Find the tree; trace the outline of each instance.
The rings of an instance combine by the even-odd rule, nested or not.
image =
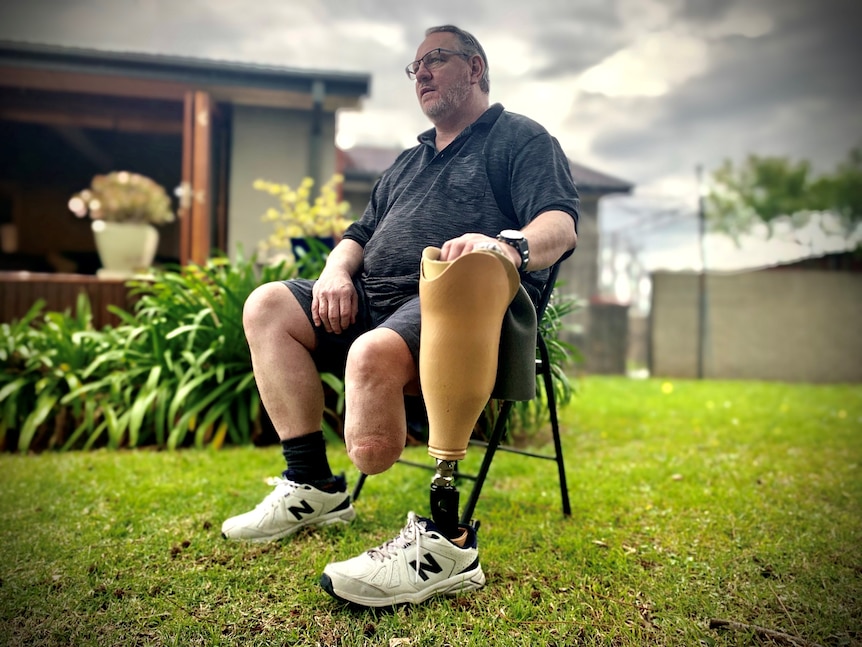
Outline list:
[[[713,188],[706,197],[706,216],[711,229],[729,235],[736,241],[758,224],[765,224],[771,236],[775,222],[779,220],[789,222],[795,229],[805,226],[814,212],[829,212],[840,225],[843,234],[849,237],[862,222],[862,149],[857,148],[850,151],[846,160],[839,164],[834,172],[813,177],[810,163],[806,161],[794,161],[781,157],[763,157],[750,154],[744,164],[737,167],[728,159],[713,174]]]

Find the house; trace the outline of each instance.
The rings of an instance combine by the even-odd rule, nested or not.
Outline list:
[[[159,262],[203,262],[215,248],[232,254],[240,246],[248,255],[270,231],[260,217],[271,204],[271,197],[252,188],[256,178],[296,184],[306,175],[321,183],[339,169],[345,174],[344,195],[357,215],[362,213],[374,182],[401,150],[363,147],[337,152],[334,145],[336,111],[357,108],[370,89],[370,76],[170,56],[114,52],[0,41],[0,236],[0,322],[22,316],[37,297],[48,297],[50,310],[70,307],[84,286],[99,313],[123,291],[116,284],[95,278],[99,263],[88,221],[73,217],[66,206],[71,195],[89,185],[93,174],[125,169],[150,176],[176,196],[180,219],[160,229]],[[568,291],[588,299],[597,292],[597,203],[604,194],[630,192],[633,185],[572,162],[571,167],[581,193],[580,250],[562,267],[561,278]],[[583,310],[572,317],[570,323],[586,330],[590,312]]]
[[[159,261],[203,262],[215,248],[232,253],[240,246],[250,254],[269,231],[261,218],[270,199],[251,185],[258,178],[297,183],[306,175],[324,182],[335,171],[335,122],[338,109],[357,109],[370,87],[370,75],[238,63],[170,56],[105,51],[0,41],[0,212],[1,286],[8,295],[25,277],[16,271],[52,274],[59,283],[75,286],[75,275],[88,284],[99,265],[89,223],[71,216],[66,204],[73,193],[88,186],[93,175],[114,170],[130,170],[152,177],[176,197],[181,219],[160,229]],[[2,321],[24,313],[3,311]]]

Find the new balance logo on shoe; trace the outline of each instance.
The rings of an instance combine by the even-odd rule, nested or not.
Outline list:
[[[422,558],[428,563],[419,562],[418,569],[419,575],[423,581],[427,581],[429,577],[428,573],[437,574],[442,572],[442,568],[430,553],[425,553]],[[417,570],[417,564],[416,559],[408,562],[411,569]]]
[[[301,506],[288,506],[288,509],[290,512],[296,519],[298,521],[302,520],[303,515],[313,514],[315,511],[308,502],[304,499],[300,500]]]

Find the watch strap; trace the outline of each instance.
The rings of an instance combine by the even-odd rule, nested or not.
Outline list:
[[[529,247],[525,237],[514,238],[498,234],[497,237],[498,240],[507,244],[514,248],[518,251],[521,261],[519,272],[525,272],[529,261]]]

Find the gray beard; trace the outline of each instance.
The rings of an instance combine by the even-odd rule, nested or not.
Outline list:
[[[461,107],[469,95],[470,91],[469,80],[465,79],[461,82],[453,85],[436,101],[430,104],[423,106],[424,112],[429,119],[434,120],[450,116]]]

